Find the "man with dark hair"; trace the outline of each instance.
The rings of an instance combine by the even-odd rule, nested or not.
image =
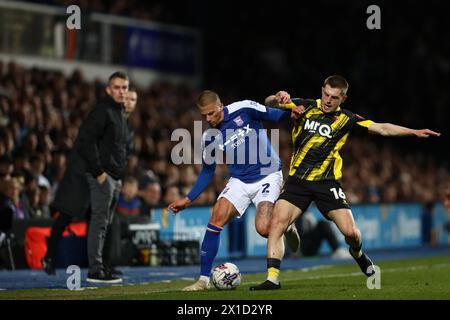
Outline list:
[[[106,270],[102,258],[107,227],[111,221],[121,186],[121,178],[124,171],[130,142],[124,106],[125,99],[129,84],[128,76],[121,72],[116,72],[109,77],[108,84],[106,88],[107,98],[92,109],[81,126],[63,179],[56,193],[52,208],[60,213],[53,226],[51,236],[48,242],[48,250],[43,262],[46,271],[52,271],[52,260],[56,254],[57,246],[65,227],[70,223],[73,217],[82,217],[91,208],[91,216],[88,231],[88,251],[89,269],[87,281],[113,283],[122,282],[121,278],[115,276]]]
[[[292,129],[293,143],[293,150],[288,178],[281,194],[275,205],[271,219],[267,247],[267,280],[259,285],[250,287],[250,290],[269,290],[280,289],[279,277],[281,261],[284,255],[283,235],[286,230],[310,205],[313,200],[320,211],[328,220],[332,220],[344,236],[351,255],[356,261],[364,274],[369,277],[376,272],[372,262],[362,249],[361,231],[357,228],[340,182],[342,175],[342,159],[339,153],[351,132],[360,131],[386,136],[415,136],[421,138],[441,135],[428,129],[415,130],[388,123],[375,123],[340,107],[347,97],[348,83],[343,77],[335,75],[327,78],[322,87],[322,98],[317,100],[289,99],[292,104],[306,106],[302,117],[294,121]],[[279,105],[274,96],[268,96],[265,104],[272,105]]]
[[[107,229],[104,242],[103,257],[103,263],[105,271],[115,276],[119,276],[123,275],[123,272],[114,266],[113,252],[114,252],[116,248],[120,246],[120,240],[121,228],[119,227],[121,224],[119,220],[118,222],[115,214],[110,220]],[[134,147],[133,143],[134,129],[128,119],[135,109],[136,108],[138,96],[135,88],[129,88],[129,89],[125,96],[124,107],[125,116],[127,119],[128,136],[127,149],[127,162],[133,151]],[[125,177],[122,182],[124,184],[120,191],[123,191],[130,177]],[[120,205],[121,197],[119,192],[116,208]],[[115,207],[113,211],[117,211]]]
[[[337,88],[341,89],[342,94],[345,96],[348,90],[349,86],[347,80],[343,77],[339,75],[334,75],[330,76],[325,79],[322,87],[325,88],[327,85],[332,88]]]
[[[109,96],[110,94],[108,91],[108,87],[111,87],[116,79],[121,79],[127,81],[129,84],[129,79],[127,74],[123,72],[119,71],[117,71],[110,75],[110,76],[108,79],[108,86],[106,90]],[[128,92],[128,89],[127,90]]]

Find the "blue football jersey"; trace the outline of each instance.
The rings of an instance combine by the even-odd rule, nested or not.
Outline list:
[[[236,178],[245,183],[255,182],[274,172],[281,170],[281,160],[273,148],[263,127],[262,121],[280,122],[289,119],[290,111],[286,111],[267,107],[251,100],[244,100],[224,106],[224,118],[217,128],[209,128],[203,135],[203,167],[195,184],[188,197],[192,201],[200,195],[207,187],[213,178],[215,169],[217,163],[226,163],[231,177]]]

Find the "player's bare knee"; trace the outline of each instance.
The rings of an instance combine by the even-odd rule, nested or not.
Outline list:
[[[361,234],[358,228],[354,227],[350,227],[352,228],[349,228],[345,231],[344,236],[350,240],[357,242],[360,242],[361,236]]]
[[[223,228],[226,223],[227,223],[229,219],[228,214],[224,213],[225,212],[215,211],[213,209],[213,212],[209,221],[209,223],[215,226]]]
[[[289,225],[289,217],[286,216],[281,214],[277,214],[272,217],[272,218],[270,222],[269,231],[270,234],[274,233],[277,234],[283,234]]]
[[[258,204],[255,225],[257,232],[263,237],[267,238],[269,234],[270,228],[270,221],[271,221],[274,204],[270,202],[266,201],[265,201]]]
[[[237,211],[229,201],[223,198],[221,198],[215,205],[213,208],[211,217],[210,218],[209,223],[215,226],[223,228],[228,222],[239,214]]]
[[[258,234],[265,238],[267,238],[269,234],[269,226],[270,226],[269,222],[263,221],[265,222],[256,222],[255,228],[256,226],[256,232],[257,230]]]

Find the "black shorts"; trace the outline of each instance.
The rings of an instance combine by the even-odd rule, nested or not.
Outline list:
[[[302,210],[304,213],[310,205],[313,200],[322,214],[323,216],[329,220],[327,213],[332,210],[344,208],[351,209],[345,199],[345,195],[339,182],[335,180],[312,181],[302,180],[294,176],[289,176],[278,199],[284,199]]]

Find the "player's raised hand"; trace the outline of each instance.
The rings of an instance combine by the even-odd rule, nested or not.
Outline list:
[[[180,211],[188,207],[191,202],[191,201],[189,198],[185,197],[185,198],[177,200],[170,204],[169,203],[168,210],[172,210],[173,214],[174,215],[175,215]]]
[[[301,118],[306,109],[305,108],[303,105],[299,105],[301,106],[296,106],[296,107],[292,109],[291,114],[291,118],[297,120]]]
[[[279,104],[287,104],[287,103],[291,102],[290,94],[285,91],[278,91],[275,96]]]
[[[420,130],[415,130],[415,135],[420,138],[427,138],[431,136],[436,136],[438,137],[442,134],[433,131],[429,129],[418,129]]]

